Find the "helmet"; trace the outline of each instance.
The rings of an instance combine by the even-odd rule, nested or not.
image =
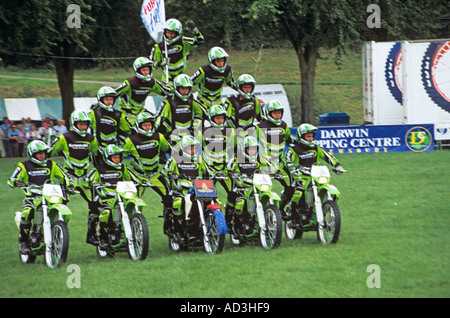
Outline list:
[[[215,70],[221,73],[225,72],[226,65],[226,61],[229,56],[223,48],[219,47],[214,47],[209,50],[208,54],[208,58],[210,66]],[[214,60],[219,59],[224,57],[225,61],[223,67],[218,67],[215,65]]]
[[[179,146],[182,153],[182,156],[186,158],[191,162],[193,162],[197,161],[198,155],[198,147],[200,143],[190,135],[186,135],[182,137],[182,138],[179,142]],[[194,153],[187,152],[186,150],[188,147],[192,147],[192,146],[196,147]]]
[[[33,140],[28,144],[27,149],[27,154],[30,160],[34,163],[39,165],[44,166],[47,164],[48,158],[47,152],[49,148],[50,147],[43,142],[44,141],[37,140]],[[35,155],[37,155],[35,154],[41,152],[44,151],[46,155],[45,159],[43,160],[38,160]]]
[[[188,75],[184,74],[180,74],[174,78],[174,89],[175,93],[181,100],[186,101],[188,100],[191,95],[192,87],[193,87],[193,83],[191,79]],[[189,92],[187,95],[183,95],[179,92],[178,88],[181,88],[179,87],[190,88]]]
[[[103,108],[111,112],[114,110],[114,105],[116,101],[117,97],[117,95],[116,91],[112,88],[108,86],[103,86],[98,90],[97,95],[98,104]],[[105,97],[113,97],[114,99],[114,103],[111,105],[105,105],[103,102],[103,98]]]
[[[239,76],[236,82],[238,89],[239,94],[246,99],[250,99],[252,97],[255,86],[255,80],[251,75],[247,74],[243,74]],[[253,86],[252,91],[249,93],[244,93],[241,86],[245,84],[249,84]]]
[[[315,138],[315,134],[318,129],[318,128],[310,124],[305,123],[300,125],[297,130],[297,140],[301,143],[306,145],[310,147],[312,147],[315,145],[314,140],[312,141],[307,141],[304,139],[304,135],[308,133],[313,133]]]
[[[122,163],[124,150],[120,147],[112,144],[110,144],[104,148],[103,152],[103,156],[105,163],[112,167],[116,169],[121,169],[122,167]],[[119,163],[114,163],[111,159],[112,154],[113,155],[120,155],[121,159]]]
[[[136,128],[139,134],[141,134],[145,136],[150,137],[154,134],[155,130],[155,119],[154,115],[148,112],[142,112],[137,116],[136,121]],[[148,130],[146,130],[142,129],[141,124],[145,123],[146,122],[151,122],[152,124],[152,128]]]
[[[133,62],[133,66],[135,73],[136,77],[144,81],[150,81],[152,76],[152,63],[148,58],[144,57],[139,57]],[[144,76],[141,72],[141,68],[143,67],[147,67],[151,68],[149,74],[145,75]]]
[[[168,20],[167,20],[164,25],[164,39],[167,44],[170,45],[172,44],[181,38],[182,34],[182,26],[181,22],[176,19],[172,18]],[[178,34],[172,39],[168,39],[165,35],[166,30],[175,32]]]
[[[268,120],[279,126],[282,122],[282,116],[280,119],[275,119],[273,118],[271,113],[274,111],[278,110],[282,111],[282,115],[283,117],[284,111],[284,106],[277,100],[271,100],[264,108],[263,110],[264,114],[267,119]]]
[[[91,120],[90,116],[83,111],[78,110],[74,110],[76,111],[73,111],[70,117],[70,122],[71,130],[75,131],[78,134],[82,137],[85,137],[87,133],[87,130],[82,130],[78,129],[77,124],[79,122],[88,122],[88,128],[91,121]]]
[[[258,155],[259,145],[259,144],[255,137],[251,136],[247,136],[243,139],[242,144],[242,145],[244,156],[245,158],[250,159],[248,160],[252,162],[256,161]],[[251,148],[255,147],[256,147],[256,151],[257,150],[254,155],[250,155],[247,153],[247,149]]]
[[[209,121],[212,126],[219,129],[223,129],[226,127],[228,118],[227,117],[227,112],[225,108],[221,105],[212,105],[208,112]],[[220,115],[224,116],[224,121],[222,124],[218,124],[214,122],[214,117]]]

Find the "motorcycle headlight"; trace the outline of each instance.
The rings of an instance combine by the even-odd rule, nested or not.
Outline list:
[[[318,183],[323,184],[329,183],[328,182],[328,178],[326,177],[319,177],[318,179]]]
[[[265,184],[260,186],[261,191],[268,191],[270,189],[269,185]]]
[[[125,199],[132,199],[133,197],[133,192],[127,191],[124,195]]]
[[[50,203],[55,204],[60,202],[61,198],[58,196],[50,196],[49,201]]]

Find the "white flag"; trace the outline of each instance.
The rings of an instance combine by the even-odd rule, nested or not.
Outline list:
[[[165,24],[165,13],[164,0],[144,0],[141,9],[141,17],[146,28],[151,37],[158,43],[162,41],[164,22]]]

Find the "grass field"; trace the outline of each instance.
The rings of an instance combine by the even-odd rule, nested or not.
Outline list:
[[[358,125],[363,124],[361,54],[357,52],[350,52],[342,58],[339,68],[335,63],[334,51],[321,51],[321,58],[317,62],[317,66],[315,82],[315,105],[316,125],[320,114],[331,112],[347,112],[351,119],[351,124]],[[283,85],[288,97],[292,111],[295,126],[300,125],[300,75],[297,57],[293,49],[263,49],[260,56],[258,51],[246,51],[226,50],[230,56],[227,63],[232,66],[235,78],[244,73],[250,74],[255,77],[257,84],[270,84],[279,83]],[[25,70],[14,67],[1,67],[0,75],[20,77],[18,78],[0,78],[0,98],[60,98],[55,70]],[[106,69],[76,70],[73,78],[77,81],[91,81],[120,83],[133,75],[131,60],[129,69]],[[98,83],[74,82],[74,97],[95,97],[98,89],[103,85]],[[207,53],[203,48],[193,52],[188,64],[187,74],[192,75],[201,66],[207,63]],[[154,77],[159,78],[161,73],[159,70],[154,72]],[[143,52],[144,57],[150,52]],[[260,57],[259,63],[254,62]]]
[[[143,211],[150,225],[150,252],[147,260],[133,263],[124,252],[113,259],[98,259],[93,247],[84,243],[87,217],[86,203],[77,195],[68,203],[74,215],[69,223],[70,237],[70,248],[66,266],[53,270],[47,268],[41,255],[35,264],[21,265],[18,258],[17,243],[18,231],[13,219],[14,212],[20,210],[23,196],[18,189],[10,189],[5,182],[15,168],[17,159],[0,159],[0,201],[2,205],[0,223],[1,242],[0,249],[0,298],[37,297],[86,298],[90,297],[197,298],[403,298],[448,298],[450,294],[450,275],[448,269],[450,252],[449,239],[450,227],[445,218],[449,210],[449,150],[423,153],[391,153],[338,155],[339,160],[347,170],[347,174],[332,177],[332,182],[341,190],[342,230],[338,244],[325,246],[318,243],[314,233],[306,233],[301,241],[288,241],[283,238],[281,245],[277,250],[264,250],[258,246],[233,247],[227,238],[223,254],[208,255],[199,249],[176,253],[169,250],[167,239],[162,232],[161,203],[150,189],[143,197],[149,206]],[[69,264],[78,264],[81,275],[81,288],[69,288],[67,284],[72,271],[66,269]],[[372,272],[367,270],[372,263],[380,267],[380,288],[368,288],[367,281]]]

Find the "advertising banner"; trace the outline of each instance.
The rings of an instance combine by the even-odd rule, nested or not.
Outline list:
[[[319,145],[331,153],[341,154],[346,153],[367,153],[390,152],[421,152],[434,150],[434,124],[423,124],[421,125],[392,125],[370,126],[351,126],[329,127],[320,127],[316,135],[316,139]]]

